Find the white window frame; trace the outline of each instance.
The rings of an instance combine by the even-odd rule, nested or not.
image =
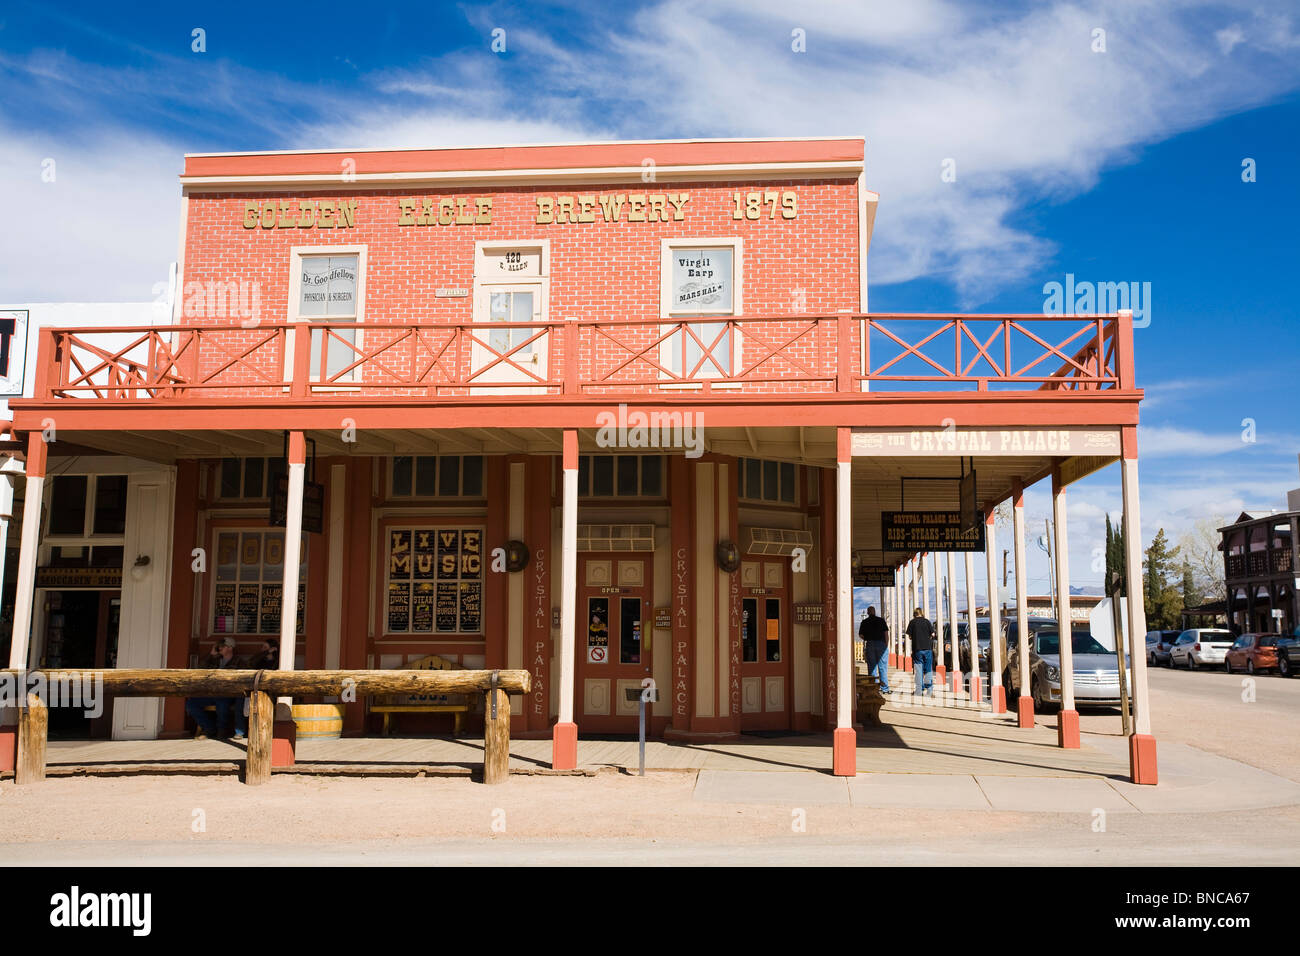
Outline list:
[[[316,246],[291,246],[289,260],[289,294],[286,306],[286,322],[293,328],[288,337],[285,349],[285,379],[292,379],[297,326],[301,324],[313,325],[312,318],[330,319],[330,316],[302,318],[298,315],[301,293],[301,259],[312,257],[358,255],[357,307],[353,322],[359,325],[365,320],[367,262],[368,246],[364,244]],[[362,382],[361,367],[350,372],[349,384]],[[325,391],[350,390],[348,386],[341,385],[319,389]],[[358,330],[355,344],[358,349],[363,347],[362,332]],[[322,348],[327,348],[323,341]]]
[[[672,321],[695,318],[706,319],[712,317],[707,313],[672,313],[672,255],[677,248],[730,248],[732,252],[732,273],[733,299],[731,313],[718,315],[727,318],[737,318],[743,316],[743,237],[732,236],[696,238],[665,237],[661,239],[660,318]],[[732,351],[733,361],[737,366],[741,364],[742,348],[742,336],[740,330],[736,328]],[[658,387],[665,389],[702,389],[702,382],[665,382]],[[660,365],[671,366],[673,345],[671,340],[662,343],[660,349]],[[740,388],[742,383],[716,383],[711,386],[718,389]],[[668,332],[667,326],[660,326],[660,336]],[[733,376],[737,370],[733,368],[728,373]]]
[[[475,241],[472,288],[472,323],[489,326],[486,294],[495,289],[506,291],[520,291],[534,288],[538,297],[539,322],[549,322],[550,278],[550,239],[521,239],[479,240]],[[497,276],[488,274],[489,254],[528,249],[535,249],[539,251],[538,275],[511,275]],[[551,341],[548,333],[533,344],[534,353],[541,356],[537,373],[544,376],[549,366]],[[492,388],[489,393],[501,395],[511,393],[510,389]],[[523,388],[531,392],[535,383],[521,382]],[[502,371],[510,370],[503,362]]]

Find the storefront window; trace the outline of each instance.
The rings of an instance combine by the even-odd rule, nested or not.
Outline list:
[[[212,634],[270,635],[279,634],[281,624],[284,564],[284,534],[277,531],[221,531],[217,533],[215,586],[212,617]],[[305,535],[300,546],[301,563],[298,592],[296,629],[298,634],[304,633],[307,571],[307,551]]]
[[[578,480],[578,495],[593,497],[661,497],[663,493],[663,465],[661,456],[635,455],[580,455],[579,459]]]
[[[483,532],[481,528],[445,528],[410,527],[389,529],[387,536],[388,564],[386,612],[386,633],[410,633],[477,634],[482,632],[482,602],[483,580],[482,547]]]
[[[221,460],[218,484],[218,497],[224,499],[267,499],[277,480],[285,471],[285,460],[281,457],[248,457],[244,458],[226,458]]]
[[[396,456],[392,460],[391,491],[392,497],[483,497],[483,456]]]
[[[737,474],[738,496],[742,499],[775,503],[795,504],[797,500],[796,491],[796,469],[794,463],[743,458],[738,461]]]
[[[125,529],[128,477],[124,475],[100,475],[91,477],[84,475],[60,475],[52,478],[48,527],[48,535],[55,536],[86,537],[91,536],[121,536]]]

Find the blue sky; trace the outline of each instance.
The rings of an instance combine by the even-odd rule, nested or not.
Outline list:
[[[1286,489],[1300,486],[1295,278],[1300,241],[1300,14],[1292,2],[1000,3],[997,13],[947,0],[790,4],[776,0],[664,1],[638,4],[542,3],[375,5],[316,3],[296,11],[270,4],[171,5],[9,4],[0,16],[0,180],[9,226],[0,279],[3,301],[147,300],[176,254],[180,157],[185,151],[506,143],[705,136],[866,135],[868,182],[882,196],[870,260],[873,311],[1041,310],[1044,283],[1065,279],[1151,282],[1151,325],[1137,332],[1137,375],[1148,391],[1140,443],[1144,539],[1163,526],[1174,539],[1199,521],[1282,504]],[[1120,514],[1117,467],[1070,488],[1071,550],[1076,582],[1097,583],[1091,560],[1107,513]],[[1048,513],[1042,490],[1027,496],[1031,521]],[[1046,567],[1030,561],[1031,587],[1046,589]],[[1256,161],[1256,182],[1241,181],[1245,158]],[[57,163],[55,183],[39,178],[47,159]],[[504,30],[505,52],[492,52],[493,30]],[[955,164],[956,181],[940,180],[945,159]],[[204,30],[205,51],[193,51],[193,30]],[[1245,419],[1254,420],[1254,442],[1242,441]],[[804,52],[791,49],[794,30],[803,30]]]

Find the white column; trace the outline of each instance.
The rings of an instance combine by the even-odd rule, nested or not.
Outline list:
[[[837,466],[836,547],[836,561],[837,625],[840,631],[836,638],[837,660],[837,728],[852,728],[852,703],[856,691],[853,673],[853,623],[851,546],[851,495],[852,461],[841,456]]]
[[[27,473],[21,534],[9,668],[20,669],[28,667],[28,656],[30,645],[35,575],[38,557],[40,526],[45,479],[46,448],[42,435],[33,431],[28,437],[26,468]]]
[[[303,499],[305,482],[305,435],[301,432],[290,432],[288,466],[288,480],[282,587],[279,657],[279,670],[290,671],[295,670],[297,635],[297,601],[301,568]],[[276,720],[291,720],[291,697],[277,697]]]
[[[940,568],[939,554],[933,554],[933,561],[935,592],[936,624],[936,636],[937,640],[935,653],[936,659],[936,674],[942,672],[946,673],[943,657],[943,633],[945,621],[943,586],[943,578]]]
[[[561,592],[560,676],[559,681],[559,722],[574,723],[576,594],[576,562],[578,469],[574,467],[563,469]]]
[[[931,577],[926,564],[927,553],[922,553],[918,558],[918,565],[920,593],[920,605],[923,610],[923,616],[927,619],[931,619],[929,596]]]
[[[852,502],[852,467],[851,428],[837,427],[837,459],[835,555],[837,632],[836,637],[836,728],[833,735],[833,772],[835,776],[851,777],[856,775],[856,758],[857,736],[852,726],[852,707],[856,689],[853,675],[852,580],[850,542]]]
[[[947,597],[949,613],[949,626],[952,632],[950,651],[950,663],[952,679],[952,686],[955,693],[959,693],[962,687],[961,670],[959,664],[959,655],[957,633],[958,617],[956,599],[955,555],[951,551],[946,553],[947,585]]]
[[[964,554],[964,564],[967,604],[968,643],[971,657],[970,686],[970,696],[974,701],[982,698],[979,675],[978,660],[975,585],[973,552],[967,550]]]
[[[1028,598],[1023,490],[1018,483],[1014,491],[1013,518],[1016,602],[1016,613],[1018,637],[1018,683],[1021,698],[1029,698],[1029,660],[1028,647],[1029,631],[1027,602]],[[1021,725],[1030,727],[1034,724],[1032,704],[1026,708],[1018,704]]]
[[[997,583],[995,522],[996,512],[990,507],[986,520],[986,556],[987,590],[989,607],[990,643],[990,699],[995,713],[1005,712],[1005,698],[1002,686],[1002,672],[1003,666],[1000,636],[1000,609],[997,599]]]
[[[563,433],[563,492],[561,522],[562,534],[560,592],[561,628],[559,649],[558,718],[553,730],[552,768],[558,770],[575,770],[577,762],[577,731],[574,715],[576,619],[578,488],[578,442],[576,429],[566,429]]]
[[[1065,485],[1060,481],[1059,471],[1053,474],[1053,512],[1057,585],[1058,623],[1060,658],[1060,676],[1062,688],[1061,711],[1075,711],[1072,651],[1072,622],[1070,616],[1069,574],[1066,493]]]
[[[1139,505],[1137,459],[1121,458],[1121,475],[1123,486],[1123,509],[1122,524],[1125,546],[1127,603],[1129,627],[1129,652],[1132,686],[1135,733],[1141,735],[1151,735],[1149,698],[1144,647],[1137,644],[1137,639],[1145,636],[1146,626],[1143,596],[1141,532]]]

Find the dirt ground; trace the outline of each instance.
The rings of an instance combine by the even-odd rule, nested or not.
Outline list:
[[[287,773],[253,789],[232,776],[53,777],[37,787],[0,783],[0,861],[143,862],[147,860],[312,863],[350,847],[366,862],[428,862],[435,858],[464,862],[631,862],[652,849],[679,862],[895,862],[1113,864],[1125,862],[1283,864],[1300,863],[1300,806],[1236,813],[1111,814],[1102,832],[1088,814],[869,809],[864,807],[733,804],[694,799],[695,772],[654,772],[643,778],[610,770],[593,776],[514,775],[502,785],[486,786],[465,777],[325,777]],[[1240,676],[1156,672],[1151,682],[1157,739],[1191,744],[1300,781],[1300,736],[1291,731],[1300,702],[1300,682],[1261,677],[1246,702]],[[1083,731],[1119,734],[1117,715],[1083,715]]]

